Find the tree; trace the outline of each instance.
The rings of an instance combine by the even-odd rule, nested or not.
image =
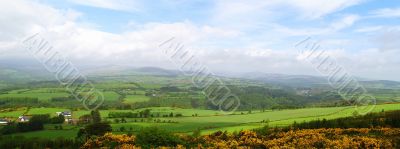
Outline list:
[[[352,114],[354,118],[355,117],[356,117],[360,115],[358,111],[355,110]]]
[[[126,123],[127,122],[125,118],[122,118],[121,121],[122,123]]]
[[[100,123],[101,122],[101,118],[100,113],[98,110],[93,110],[95,111],[91,111],[92,124],[93,123]]]
[[[114,119],[115,124],[116,123],[119,123],[121,121],[118,119]]]
[[[14,123],[10,123],[12,124],[7,125],[2,128],[0,132],[2,133],[0,134],[8,134],[17,133],[18,131],[17,125]]]
[[[191,100],[191,104],[192,108],[198,108],[200,105],[199,100],[195,98],[192,98]]]
[[[143,129],[137,134],[136,139],[136,143],[141,146],[145,148],[155,148],[161,146],[175,146],[178,144],[182,144],[182,140],[180,140],[180,138],[165,130],[161,129],[157,127],[149,127]]]
[[[80,116],[78,122],[80,124],[85,124],[90,123],[91,119],[92,119],[91,116],[92,115],[87,114],[86,115]]]
[[[50,121],[50,115],[48,114],[39,114],[37,115],[33,115],[30,119],[29,121],[32,122],[39,122],[45,124],[45,123],[49,123]]]
[[[91,135],[99,136],[103,135],[107,132],[111,132],[112,130],[111,126],[110,125],[110,124],[103,122],[98,122],[100,123],[96,123],[90,124],[85,127],[85,131],[88,136],[93,136]]]
[[[64,123],[65,119],[65,117],[64,116],[60,114],[59,116],[55,117],[54,117],[50,119],[51,123],[55,124],[59,124]]]
[[[200,136],[201,136],[201,130],[202,129],[198,128],[194,130],[192,134],[192,136],[196,138]]]
[[[150,109],[145,109],[143,112],[143,117],[147,118],[148,116],[149,118],[150,113]]]
[[[120,126],[120,131],[123,132],[127,129],[123,126],[121,128]]]

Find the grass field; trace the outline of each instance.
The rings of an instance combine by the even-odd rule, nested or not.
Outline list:
[[[31,90],[29,89],[25,91],[22,92],[24,93],[55,93],[66,92],[67,94],[67,90],[64,88],[37,88],[39,89],[35,89]]]
[[[142,102],[149,101],[150,99],[149,97],[142,95],[127,95],[124,99],[124,103],[133,103]]]
[[[29,110],[27,114],[29,115],[40,114],[50,114],[50,116],[56,116],[56,112],[69,111],[70,111],[69,109],[59,108],[33,108],[29,109]]]
[[[112,91],[105,91],[107,92],[103,92],[104,98],[106,101],[114,101],[118,100],[119,96],[120,95]]]
[[[154,126],[163,128],[176,133],[190,133],[197,129],[201,129],[203,134],[211,133],[217,131],[227,131],[231,132],[262,127],[267,123],[261,123],[264,119],[269,121],[268,125],[271,127],[280,127],[292,124],[294,121],[299,122],[314,120],[323,118],[330,119],[352,116],[354,111],[354,107],[338,107],[316,108],[293,109],[274,111],[264,111],[266,112],[255,111],[250,114],[239,114],[243,112],[237,112],[233,115],[224,115],[218,111],[211,110],[191,109],[187,109],[168,107],[154,107],[145,109],[151,109],[152,112],[158,113],[170,113],[170,112],[183,114],[183,117],[169,117],[147,118],[143,118],[144,122],[141,122],[142,118],[127,118],[128,123],[114,123],[113,119],[108,119],[111,123],[114,133],[127,133],[132,128],[133,134],[144,127]],[[28,137],[32,137],[36,136],[49,138],[64,137],[75,137],[77,130],[77,128],[65,126],[64,127],[71,130],[57,130],[51,129],[55,126],[47,126],[46,130],[42,131],[16,134],[14,135],[23,135]],[[66,110],[67,109],[51,108],[34,108],[29,111],[29,114],[43,114],[47,113],[52,114],[58,111]],[[377,105],[372,112],[379,112],[383,110],[387,111],[400,109],[400,104],[385,104],[381,105]],[[104,120],[107,117],[109,112],[132,112],[144,110],[144,109],[138,109],[136,110],[101,110],[100,113]],[[73,117],[77,118],[82,115],[91,113],[88,111],[81,110],[73,112]],[[13,112],[0,113],[0,115],[17,115],[24,111],[15,111]],[[125,128],[125,132],[120,132],[121,127]],[[198,117],[193,117],[192,114],[198,114]],[[155,120],[159,120],[162,122],[155,122]]]
[[[14,90],[7,92],[10,94],[16,94],[25,92],[31,90],[29,89],[17,89],[19,90]]]
[[[68,130],[49,130],[37,131],[22,133],[18,133],[11,135],[14,136],[23,136],[27,138],[34,138],[34,137],[50,139],[54,139],[62,137],[65,138],[72,138],[76,137],[78,130],[79,129],[70,129]]]
[[[133,110],[100,110],[101,117],[106,118],[104,117],[108,117],[108,113],[113,112],[133,112]],[[78,110],[80,111],[73,111],[73,116],[71,117],[76,118],[78,118],[83,115],[88,114],[90,114],[90,111],[82,110]]]
[[[16,118],[20,116],[26,112],[26,109],[16,109],[18,110],[7,112],[0,112],[0,118],[8,117],[15,118]]]
[[[14,93],[4,94],[0,94],[0,97],[28,97],[37,98],[41,101],[49,101],[51,98],[56,97],[67,97],[70,95],[64,92],[47,93],[39,92],[24,92],[22,93]]]
[[[169,131],[171,131],[177,133],[189,133],[196,129],[200,128],[201,129],[205,129],[218,128],[232,126],[232,123],[204,123],[200,122],[192,123],[155,123],[141,122],[138,122],[134,123],[124,123],[112,124],[113,130],[118,132],[121,127],[125,127],[127,131],[131,127],[133,128],[133,132],[137,132],[139,130],[144,127],[160,127]]]
[[[96,88],[103,89],[117,89],[132,88],[137,88],[139,87],[134,84],[130,83],[119,82],[115,82],[111,81],[112,82],[106,82],[98,83],[96,84]]]
[[[142,90],[128,90],[124,92],[127,94],[132,95],[145,95],[146,92]]]

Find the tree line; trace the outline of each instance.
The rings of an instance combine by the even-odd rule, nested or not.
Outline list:
[[[326,120],[328,119],[320,119],[312,121],[299,123],[295,122],[290,126],[291,128],[298,129],[306,129],[329,128],[368,128],[383,127],[400,128],[400,110],[395,110],[397,111],[387,111],[389,112],[382,111],[378,113],[371,113],[361,116],[356,114],[355,112],[352,117],[348,117]]]
[[[46,114],[41,114],[37,115],[33,115],[28,122],[12,122],[1,129],[0,128],[0,133],[3,134],[10,134],[22,132],[36,131],[45,129],[44,128],[44,124],[60,124],[64,123],[65,120],[63,115],[61,115],[54,117],[50,117],[50,115]]]

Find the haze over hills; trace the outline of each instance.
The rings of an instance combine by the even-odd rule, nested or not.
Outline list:
[[[267,73],[253,72],[251,73],[247,73],[224,75],[220,75],[220,77],[243,79],[259,81],[269,84],[290,87],[298,88],[305,87],[329,87],[328,81],[326,77],[319,76],[303,75],[294,75],[271,73]],[[113,66],[97,67],[87,69],[83,69],[82,74],[89,76],[113,76],[136,75],[162,76],[169,77],[174,77],[181,76],[184,74],[177,70],[173,70],[156,67],[129,67],[119,66],[111,65]],[[24,81],[28,82],[38,80],[53,80],[54,76],[43,68],[38,66],[36,67],[28,67],[12,68],[0,67],[0,77],[2,81],[7,81],[12,82],[18,80],[19,82]],[[360,78],[358,81],[367,88],[398,89],[400,88],[400,82],[388,80],[378,80],[366,79]]]

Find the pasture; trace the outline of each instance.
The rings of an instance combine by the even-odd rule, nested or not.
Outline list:
[[[47,102],[50,101],[51,98],[58,97],[68,97],[69,95],[68,93],[64,92],[57,92],[51,93],[47,92],[23,92],[21,93],[16,93],[0,94],[0,98],[3,97],[25,97],[38,98],[40,102],[41,101]]]
[[[150,99],[149,97],[142,95],[128,95],[123,99],[124,101],[124,103],[133,104],[131,103],[144,102],[149,101]]]
[[[267,123],[261,121],[268,121],[269,127],[280,127],[289,125],[296,121],[297,122],[309,121],[319,119],[331,119],[352,116],[355,109],[354,107],[337,107],[315,108],[294,109],[267,111],[254,111],[250,113],[246,111],[239,111],[232,114],[226,114],[213,110],[191,109],[187,109],[172,107],[152,107],[133,110],[101,110],[100,113],[103,118],[111,123],[112,128],[114,133],[126,133],[130,132],[134,133],[144,127],[160,127],[176,133],[184,133],[191,134],[195,129],[200,129],[202,134],[206,134],[221,130],[231,132],[262,127],[267,124]],[[175,114],[178,113],[184,115],[181,117],[162,117],[140,118],[126,118],[126,123],[115,122],[114,119],[108,118],[108,113],[113,112],[138,112],[146,109],[150,109],[152,113],[163,113],[167,114],[171,112]],[[23,135],[29,137],[36,137],[55,138],[60,137],[71,138],[75,137],[79,127],[73,127],[65,126],[66,129],[62,130],[54,130],[52,125],[44,127],[47,128],[42,131],[22,133],[14,134],[17,135]],[[50,114],[54,116],[55,112],[69,110],[61,108],[33,108],[28,111],[28,114]],[[396,110],[400,110],[400,104],[381,104],[383,105],[378,105],[371,111],[374,112]],[[1,112],[0,116],[16,116],[24,112],[22,109],[18,111],[6,112]],[[91,111],[79,110],[77,111],[73,111],[73,118],[78,118],[85,114],[90,114]]]
[[[69,109],[59,108],[31,108],[27,113],[27,115],[42,114],[49,114],[51,116],[56,116],[56,112],[70,111]]]
[[[64,130],[47,130],[37,131],[21,133],[12,134],[12,136],[23,136],[27,138],[36,138],[34,137],[50,139],[65,138],[69,138],[71,139],[76,137],[78,130],[79,129],[68,129]]]

